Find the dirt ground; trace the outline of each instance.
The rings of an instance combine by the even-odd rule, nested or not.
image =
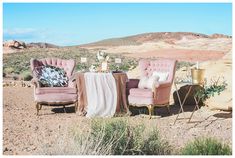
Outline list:
[[[52,107],[44,106],[40,112],[40,116],[36,116],[36,110],[33,99],[33,88],[11,87],[4,87],[3,90],[3,155],[13,155],[17,154],[22,155],[45,154],[45,148],[55,148],[58,139],[60,139],[69,132],[67,130],[78,124],[86,126],[90,121],[90,119],[75,114],[73,105],[66,107],[66,114],[61,107]],[[156,116],[152,119],[145,117],[142,115],[129,116],[123,117],[131,123],[142,122],[148,127],[153,127],[155,126],[159,129],[161,137],[169,141],[170,144],[176,148],[181,148],[189,141],[201,136],[214,137],[231,146],[232,144],[232,112],[212,111],[206,107],[202,107],[194,113],[191,123],[187,123],[187,119],[178,120],[175,125],[173,123],[176,117],[179,107],[172,104],[171,109],[172,115],[168,115],[166,108],[158,108]],[[181,119],[185,114],[187,118],[191,113],[193,107],[186,107],[186,112],[180,114]]]

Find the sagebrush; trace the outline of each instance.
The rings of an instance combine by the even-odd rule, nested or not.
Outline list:
[[[193,141],[187,144],[182,150],[181,154],[184,155],[230,155],[232,154],[232,150],[231,149],[228,145],[224,144],[223,144],[217,140],[213,138],[198,138]]]

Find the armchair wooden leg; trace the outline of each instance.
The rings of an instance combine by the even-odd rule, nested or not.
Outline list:
[[[36,107],[37,111],[36,115],[40,114],[39,113],[40,107],[39,108],[40,104],[38,103],[36,103]]]
[[[165,106],[167,107],[167,112],[168,110],[169,115],[171,115],[170,106],[170,105]]]
[[[42,105],[40,103],[39,105],[39,110],[43,109],[42,108]]]
[[[151,119],[153,112],[154,106],[150,104],[150,105],[147,106],[149,113],[150,119]]]
[[[64,113],[66,113],[65,105],[63,105]]]
[[[78,106],[78,102],[79,101],[75,102],[75,114],[77,112]]]

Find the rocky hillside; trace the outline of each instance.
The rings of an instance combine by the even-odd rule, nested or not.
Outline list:
[[[198,33],[184,32],[158,32],[154,33],[147,33],[130,36],[119,38],[115,38],[107,39],[96,42],[83,45],[80,45],[84,47],[101,46],[114,46],[133,45],[139,45],[148,42],[156,42],[163,41],[170,44],[174,44],[175,41],[183,39],[189,39],[189,40],[205,38],[213,39],[220,38],[231,38],[233,37],[221,34],[217,34],[207,35]]]
[[[48,43],[39,42],[37,43],[26,43],[22,41],[12,40],[7,40],[9,41],[4,41],[3,44],[3,53],[5,54],[17,52],[25,49],[32,48],[59,48],[59,46]]]
[[[40,42],[36,42],[38,43],[29,43],[27,44],[27,48],[58,48],[59,46],[53,44]]]

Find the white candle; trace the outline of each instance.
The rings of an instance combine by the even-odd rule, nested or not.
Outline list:
[[[196,68],[199,69],[199,62],[197,60]]]

